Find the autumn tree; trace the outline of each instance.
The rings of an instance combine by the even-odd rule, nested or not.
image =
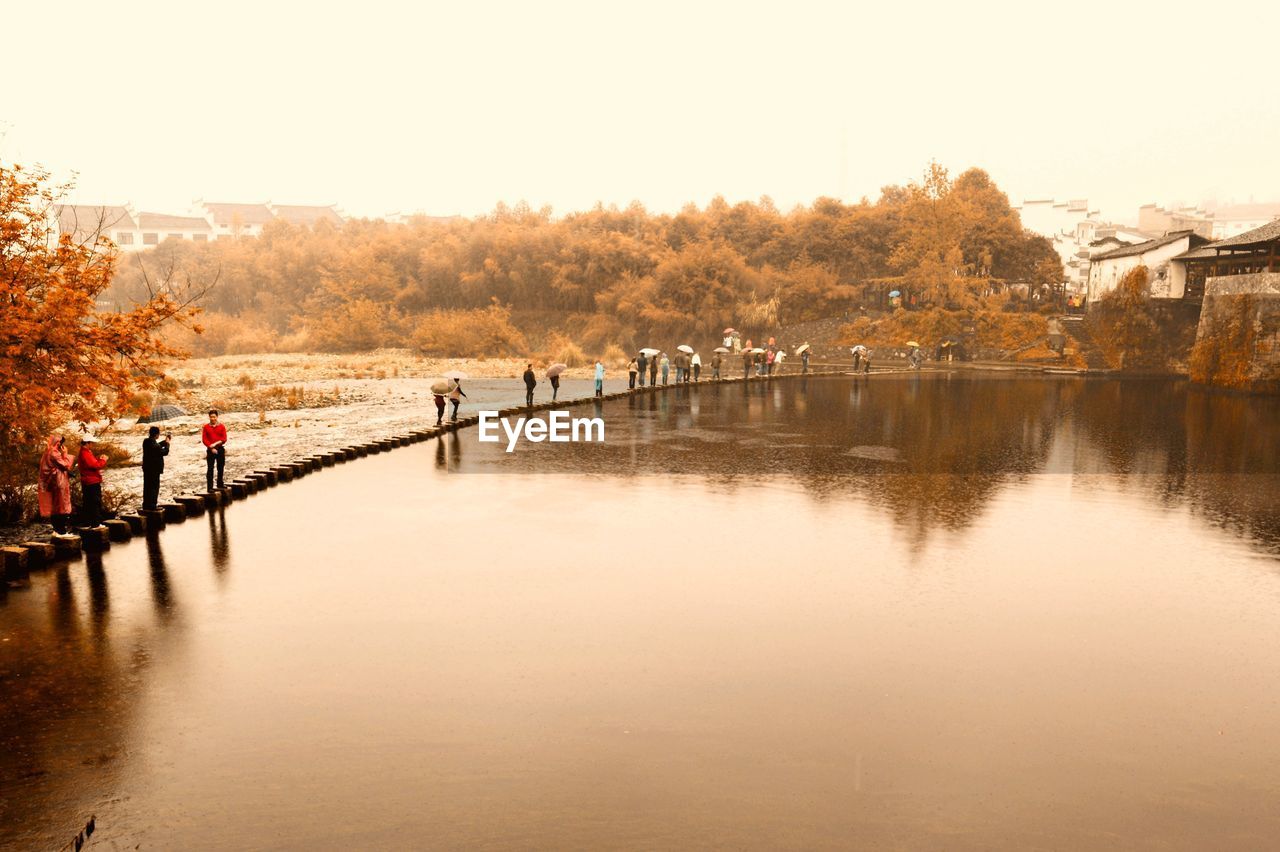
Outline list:
[[[71,234],[56,231],[57,203],[69,187],[51,185],[45,171],[0,165],[0,340],[0,425],[0,499],[13,505],[23,484],[34,479],[31,461],[44,436],[72,420],[85,424],[118,416],[124,410],[131,393],[151,387],[162,377],[162,362],[179,354],[158,339],[162,325],[174,321],[191,324],[194,316],[188,301],[197,294],[177,290],[173,279],[151,279],[143,299],[119,311],[99,311],[98,300],[110,285],[117,261],[116,248],[98,231],[78,244]]]

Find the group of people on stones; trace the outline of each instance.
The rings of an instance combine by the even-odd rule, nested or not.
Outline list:
[[[78,470],[82,498],[79,513],[74,513],[75,525],[81,527],[96,527],[106,516],[102,501],[103,470],[108,466],[108,457],[95,454],[96,437],[89,433],[81,437],[79,450],[74,459],[66,448],[66,435],[50,435],[39,463],[38,484],[38,506],[40,515],[58,534],[70,532],[73,516],[71,480]],[[142,443],[143,494],[142,510],[157,509],[161,479],[172,442],[172,433],[166,433],[162,439],[160,427],[152,425]],[[209,409],[207,422],[201,428],[201,439],[205,449],[207,490],[211,492],[216,489],[223,490],[228,435],[216,409]]]

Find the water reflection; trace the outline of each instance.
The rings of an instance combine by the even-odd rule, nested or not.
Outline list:
[[[230,553],[230,543],[227,530],[225,507],[220,505],[207,512],[209,531],[210,549],[215,570],[220,578],[224,578],[229,567]]]
[[[163,620],[167,621],[171,614],[173,606],[168,570],[166,566],[159,536],[154,534],[146,536],[146,544],[153,603],[158,616]]]
[[[574,411],[575,416],[606,416],[608,440],[602,445],[521,444],[511,455],[483,444],[464,465],[458,453],[452,469],[470,472],[680,474],[707,477],[726,493],[745,493],[760,476],[787,476],[819,501],[860,500],[888,514],[920,546],[933,530],[961,531],[974,522],[997,494],[1035,474],[1099,474],[1128,476],[1127,487],[1145,490],[1168,505],[1186,504],[1210,518],[1231,516],[1233,526],[1250,529],[1262,543],[1274,543],[1280,462],[1280,401],[1203,393],[1182,382],[995,379],[956,374],[879,380],[832,378],[675,388],[674,392],[628,398],[623,404]],[[1223,481],[1223,474],[1246,476],[1247,481]]]

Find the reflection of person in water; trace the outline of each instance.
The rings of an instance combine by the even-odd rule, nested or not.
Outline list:
[[[208,511],[211,553],[215,570],[220,575],[225,573],[229,562],[229,544],[225,511],[224,507],[219,506]]]
[[[158,615],[165,619],[172,614],[172,603],[171,590],[167,568],[160,543],[160,537],[155,535],[147,535],[146,540],[147,553],[152,591],[153,602]]]

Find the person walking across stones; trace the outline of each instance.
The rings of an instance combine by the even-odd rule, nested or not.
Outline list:
[[[629,385],[629,389],[634,390],[636,387],[638,368],[637,360],[633,357],[629,363],[628,367]]]
[[[169,452],[172,436],[168,433],[163,440],[159,440],[160,430],[158,426],[152,425],[149,429],[147,438],[142,443],[143,498],[142,509],[147,510],[157,509],[161,477],[164,470],[165,458]]]
[[[665,387],[668,383],[668,379],[670,367],[670,361],[665,352],[661,354],[661,361],[662,383]]]
[[[70,474],[74,461],[65,449],[65,436],[52,435],[47,438],[47,446],[39,462],[38,505],[41,517],[49,520],[55,532],[61,534],[68,532],[71,511]]]
[[[438,393],[433,393],[434,401],[437,411],[437,426],[442,426],[444,415],[446,407],[445,395]]]
[[[642,350],[635,359],[638,369],[638,378],[639,386],[643,388],[645,385],[646,374],[648,367],[648,359]]]
[[[206,448],[206,458],[207,468],[206,477],[207,491],[211,493],[214,489],[214,482],[215,466],[217,475],[216,480],[218,490],[224,489],[224,474],[226,453],[225,447],[228,436],[225,425],[219,422],[219,411],[211,408],[208,412],[209,422],[203,425],[201,434],[202,442]]]
[[[750,349],[744,349],[742,356],[744,372],[744,379],[749,379],[754,360],[754,356]]]
[[[106,456],[99,457],[92,451],[97,439],[91,435],[85,435],[81,440],[81,444],[77,459],[80,475],[82,496],[81,523],[87,527],[94,527],[100,524],[103,518],[102,501],[102,471],[108,464]]]
[[[717,380],[721,378],[720,372],[723,361],[723,357],[721,353],[718,352],[714,354],[711,366],[712,366],[713,373],[712,378]]]
[[[461,388],[459,379],[453,379],[451,388],[449,392],[449,399],[452,407],[451,414],[451,421],[457,421],[458,417],[458,409],[460,405],[461,399],[467,396]]]
[[[658,356],[655,354],[649,357],[649,382],[650,386],[657,387]]]
[[[537,384],[536,376],[532,368],[531,362],[527,367],[523,375],[523,379],[526,386],[526,405],[532,408],[534,401],[534,390]]]
[[[696,382],[700,381],[701,363],[700,354],[696,353],[691,357],[691,364],[693,377],[693,381]]]
[[[601,360],[597,360],[595,367],[595,396],[599,398],[603,396],[603,383],[605,375],[605,368]]]
[[[802,368],[802,372],[807,374],[809,370],[810,350],[808,343],[806,342],[803,350],[801,354]]]
[[[553,395],[552,400],[554,403],[557,399],[559,386],[560,386],[560,376],[558,372],[555,375],[551,375],[549,379],[553,390]]]

